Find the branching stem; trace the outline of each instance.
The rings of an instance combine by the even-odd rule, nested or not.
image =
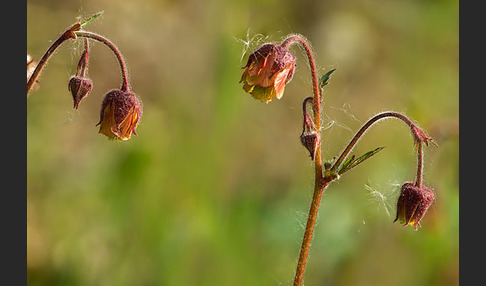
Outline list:
[[[125,62],[122,55],[114,44],[106,38],[102,36],[92,32],[84,31],[79,31],[75,33],[77,36],[89,38],[100,42],[106,45],[115,55],[117,59],[120,66],[122,77],[122,83],[121,90],[124,91],[130,91],[130,85],[129,80],[128,73]]]
[[[76,23],[62,34],[59,37],[48,49],[43,56],[36,67],[32,74],[27,83],[27,95],[28,95],[39,75],[42,69],[50,58],[56,49],[64,42],[69,39],[77,39],[77,37],[82,37],[92,39],[100,42],[107,46],[115,55],[119,63],[121,69],[122,79],[121,91],[130,91],[130,85],[129,80],[128,73],[125,62],[121,54],[115,45],[110,41],[106,38],[98,34],[86,31],[81,31],[81,24]]]

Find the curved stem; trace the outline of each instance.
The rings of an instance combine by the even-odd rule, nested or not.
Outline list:
[[[78,23],[72,26],[63,33],[59,37],[48,49],[40,60],[32,74],[27,83],[27,96],[33,85],[39,76],[42,69],[45,65],[50,57],[59,46],[65,41],[71,38],[76,39],[74,32],[80,30],[80,24]]]
[[[81,75],[82,77],[86,77],[86,72],[88,68],[89,64],[89,42],[87,38],[84,39],[85,49],[83,54],[83,58],[84,59],[80,60],[83,64],[83,66],[81,70]]]
[[[420,188],[422,187],[423,169],[423,145],[422,143],[418,143],[418,147],[417,154],[418,155],[417,162],[417,170],[415,186]]]
[[[129,81],[128,74],[125,62],[122,55],[114,44],[106,38],[102,36],[92,32],[84,31],[77,31],[76,34],[77,36],[84,37],[99,41],[100,42],[104,44],[112,50],[112,51],[115,55],[119,63],[121,69],[122,77],[122,83],[121,90],[124,91],[130,91],[130,86]]]
[[[312,97],[308,97],[306,98],[305,98],[302,104],[302,109],[303,115],[307,114],[307,104],[309,101],[313,101],[315,99]]]
[[[365,123],[361,128],[355,135],[347,146],[341,154],[338,159],[331,168],[330,171],[336,171],[336,170],[342,162],[348,155],[355,145],[366,131],[370,127],[375,123],[380,120],[389,117],[394,117],[399,119],[406,123],[410,128],[414,137],[414,138],[418,138],[415,132],[416,125],[408,118],[403,114],[396,112],[389,111],[381,113],[374,116]],[[419,143],[420,147],[423,144]],[[416,140],[418,139],[413,139]]]
[[[81,24],[77,23],[63,33],[48,49],[39,62],[32,74],[27,83],[27,95],[28,95],[39,75],[42,69],[56,49],[65,41],[69,39],[76,39],[78,36],[88,38],[99,41],[109,47],[116,56],[120,66],[122,75],[122,82],[121,91],[130,91],[130,86],[129,81],[128,74],[125,62],[121,54],[114,44],[103,36],[91,32],[85,31],[80,31]]]
[[[318,211],[323,192],[329,183],[331,181],[325,181],[322,175],[321,143],[319,141],[315,155],[315,181],[313,197],[310,208],[301,248],[294,281],[294,286],[300,286],[302,283],[305,267],[309,251]],[[308,42],[303,36],[296,34],[287,37],[280,45],[287,50],[292,44],[297,43],[301,44],[304,48],[309,62],[312,80],[313,92],[313,108],[314,122],[317,131],[321,131],[321,110],[320,106],[321,96],[319,88],[317,72],[312,50]]]
[[[319,89],[317,72],[315,62],[313,55],[312,50],[308,42],[302,35],[295,34],[287,37],[281,44],[281,46],[287,49],[294,43],[299,43],[304,47],[310,66],[311,75],[312,79],[313,93],[314,98],[313,103],[314,122],[318,131],[320,131],[321,127],[320,93]],[[322,178],[321,146],[320,142],[316,151],[315,160],[315,174],[316,180]]]
[[[311,102],[315,99],[312,97],[309,97],[305,98],[302,104],[303,122],[303,131],[307,130],[306,129],[306,126],[309,126],[315,129],[316,129],[315,126],[314,122],[308,117],[307,110],[307,104],[310,100]]]

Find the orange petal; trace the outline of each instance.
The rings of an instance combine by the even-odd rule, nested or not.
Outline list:
[[[104,112],[103,119],[100,123],[100,128],[99,133],[101,133],[105,135],[110,138],[112,138],[116,137],[116,135],[112,130],[112,128],[117,126],[116,125],[114,115],[114,107],[113,103],[110,103],[105,107]]]
[[[118,132],[113,132],[122,140],[126,140],[130,139],[131,135],[131,132],[134,127],[134,118],[136,121],[137,115],[135,110],[133,106],[128,113],[128,114],[118,126],[117,131]]]
[[[288,75],[291,70],[289,65],[286,68],[274,75],[274,85],[276,93],[276,96],[279,100],[283,95],[283,94]]]

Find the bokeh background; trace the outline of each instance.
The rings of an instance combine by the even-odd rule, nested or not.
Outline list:
[[[309,67],[303,50],[296,45],[291,48],[297,59],[297,70],[282,99],[265,105],[251,98],[238,83],[249,53],[265,41],[281,41],[288,33],[301,33],[311,41],[320,75],[336,67],[324,94],[323,155],[326,160],[338,155],[358,128],[375,113],[391,109],[409,115],[437,141],[439,147],[425,148],[425,181],[437,197],[418,230],[392,223],[400,184],[414,179],[416,158],[408,128],[399,120],[387,120],[374,126],[353,150],[357,156],[381,145],[387,148],[328,187],[323,198],[304,279],[306,285],[459,285],[459,143],[458,0],[414,1],[358,0],[354,1],[200,0],[159,1],[95,0],[73,1],[27,0],[27,51],[38,60],[55,38],[80,17],[85,18],[104,10],[103,16],[85,28],[106,36],[119,47],[127,62],[133,90],[143,101],[144,113],[136,135],[126,142],[111,141],[97,132],[102,95],[121,84],[120,72],[115,58],[106,47],[92,41],[89,75],[95,86],[76,111],[66,85],[82,50],[82,41],[70,41],[61,46],[42,73],[39,88],[28,95],[27,108],[27,280],[30,285],[291,285],[313,189],[313,165],[298,139],[302,127],[301,101],[312,93]]]

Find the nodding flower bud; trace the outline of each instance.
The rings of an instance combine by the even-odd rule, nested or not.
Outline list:
[[[398,199],[397,206],[397,214],[394,222],[398,220],[404,224],[404,226],[411,225],[415,227],[415,230],[417,230],[417,226],[420,226],[420,221],[423,217],[432,203],[434,199],[434,194],[431,190],[424,186],[418,187],[412,182],[406,182],[401,186],[401,190],[400,195]]]
[[[91,79],[85,77],[79,76],[71,76],[70,81],[69,79],[68,89],[71,93],[73,97],[74,103],[74,108],[77,109],[81,100],[88,95],[92,88],[93,84],[91,80]]]
[[[300,136],[300,139],[303,146],[309,151],[312,162],[315,158],[315,155],[320,142],[320,135],[314,129],[310,131],[303,132]]]
[[[112,139],[126,140],[130,139],[132,133],[137,135],[136,130],[135,130],[140,120],[142,113],[142,104],[135,94],[129,91],[123,91],[118,88],[107,93],[103,100],[100,115],[100,122],[96,125],[100,125],[99,133],[101,133]]]
[[[254,98],[267,103],[271,101],[276,96],[278,100],[283,96],[285,85],[292,79],[295,67],[295,57],[284,47],[270,43],[266,43],[249,56],[247,63],[243,68],[245,69],[240,81],[244,83],[243,88],[246,92],[250,93]]]
[[[304,118],[303,130],[300,136],[300,140],[303,146],[309,151],[312,162],[314,160],[317,149],[320,144],[320,134],[316,131],[316,127],[311,117],[307,113],[305,108],[308,101],[313,99],[311,97],[304,100],[303,104]]]
[[[75,75],[70,78],[68,86],[68,89],[71,93],[73,97],[74,103],[74,108],[78,109],[79,104],[83,98],[87,96],[91,90],[93,85],[92,80],[86,77],[86,73],[88,68],[89,48],[87,39],[85,39],[85,48],[82,54],[78,63]]]

